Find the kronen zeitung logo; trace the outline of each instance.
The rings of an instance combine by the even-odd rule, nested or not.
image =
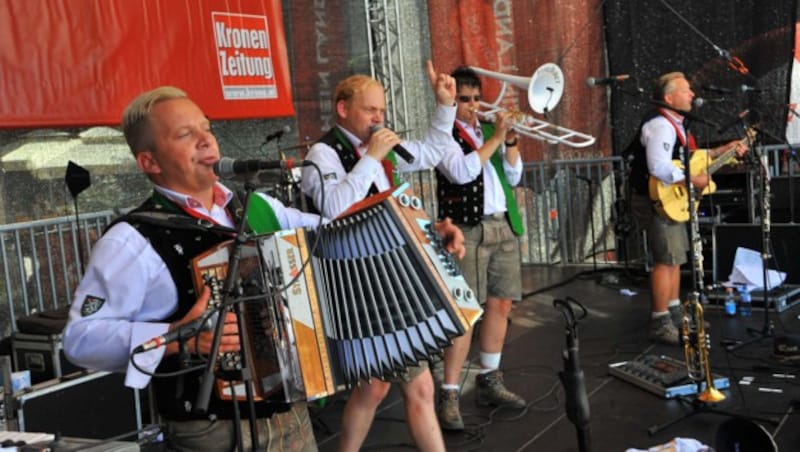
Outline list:
[[[224,98],[228,100],[243,99],[270,99],[277,98],[277,89],[273,66],[273,57],[270,43],[267,16],[212,12],[212,17],[218,63]]]

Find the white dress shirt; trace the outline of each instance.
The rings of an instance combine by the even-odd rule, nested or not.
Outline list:
[[[483,211],[484,215],[506,212],[507,208],[505,195],[498,174],[490,159],[486,161],[481,169],[478,151],[474,151],[466,155],[462,162],[447,153],[437,168],[454,184],[465,184],[477,178],[482,168],[484,176],[484,202]],[[504,172],[509,185],[513,187],[520,183],[523,171],[522,159],[518,158],[513,166],[505,159],[506,149],[505,145],[501,144],[502,159]],[[456,121],[468,135],[478,149],[484,144],[484,139],[480,129],[474,128],[466,122],[456,119]],[[458,145],[457,152],[463,156],[463,150]]]
[[[647,122],[642,126],[641,143],[645,148],[647,164],[649,173],[666,184],[670,184],[684,180],[684,171],[672,163],[672,156],[674,145],[679,138],[675,128],[668,118],[658,115]],[[686,133],[680,118],[672,115],[673,120],[685,138]]]
[[[162,321],[178,309],[178,296],[176,286],[166,265],[147,239],[128,223],[120,222],[108,230],[95,244],[83,278],[76,290],[69,316],[69,320],[63,334],[63,346],[66,356],[77,365],[91,369],[126,372],[126,386],[142,388],[148,384],[150,377],[134,368],[129,362],[129,355],[135,347],[168,331],[169,323]],[[212,220],[221,226],[234,226],[224,207],[216,203],[210,211],[190,197],[156,186],[159,192],[178,204]],[[272,206],[282,228],[313,227],[318,225],[319,216],[288,208],[273,198],[260,194]],[[161,361],[165,350],[163,346],[134,356],[138,366],[152,373]],[[81,308],[87,296],[105,300],[98,311],[86,316],[81,315]],[[227,204],[234,195],[219,183],[218,188],[224,196],[223,204]]]
[[[315,143],[308,152],[306,159],[315,163],[319,168],[320,174],[313,166],[303,167],[302,182],[302,192],[310,197],[317,208],[325,218],[334,218],[368,195],[370,186],[374,183],[379,191],[388,190],[392,185],[385,173],[381,162],[365,154],[366,145],[344,128],[337,126],[348,139],[360,157],[358,161],[350,172],[346,172],[335,149],[321,142]],[[441,160],[444,153],[453,146],[458,147],[452,138],[451,134],[456,108],[452,106],[437,105],[430,127],[422,140],[403,141],[402,145],[416,160],[411,164],[398,156],[396,170],[400,172],[409,172],[432,168]],[[324,189],[324,207],[322,203]]]

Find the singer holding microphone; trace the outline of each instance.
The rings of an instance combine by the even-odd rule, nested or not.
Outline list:
[[[152,196],[131,213],[116,220],[96,243],[83,278],[76,290],[63,340],[65,354],[74,364],[91,369],[126,372],[126,386],[143,389],[151,380],[150,376],[139,371],[128,362],[131,351],[140,346],[154,349],[135,355],[137,365],[150,373],[181,370],[178,342],[160,343],[178,337],[177,331],[192,333],[202,330],[196,342],[193,337],[186,342],[192,355],[208,355],[214,335],[196,321],[206,313],[210,294],[207,286],[199,294],[195,292],[190,262],[193,257],[234,236],[242,209],[236,194],[218,182],[215,171],[220,158],[219,147],[204,113],[182,90],[172,87],[161,87],[139,95],[126,108],[122,117],[123,132],[139,168],[155,186]],[[168,449],[182,451],[230,451],[236,448],[236,434],[233,423],[233,402],[218,399],[214,390],[206,414],[193,412],[201,375],[201,369],[183,376],[152,379],[157,407],[164,424],[163,431]],[[269,445],[269,450],[315,451],[316,445],[305,404],[255,402],[260,450]],[[320,217],[283,206],[275,199],[259,194],[263,213],[275,228],[316,227]],[[239,337],[235,314],[227,312],[219,352],[239,351]],[[240,428],[245,449],[251,450],[247,405],[240,402],[239,411],[243,417]],[[147,215],[166,214],[176,218],[174,227],[147,222]],[[181,218],[197,225],[200,218],[213,227],[186,227]],[[250,221],[255,214],[249,210]]]
[[[455,145],[450,134],[455,116],[455,82],[446,74],[437,74],[429,60],[427,70],[437,101],[436,109],[429,129],[421,141],[402,141],[395,132],[383,127],[386,104],[384,89],[379,81],[364,75],[353,75],[341,81],[335,89],[333,101],[337,124],[311,147],[306,157],[318,165],[321,175],[307,167],[303,169],[302,190],[309,199],[309,206],[313,206],[326,217],[333,218],[344,212],[357,202],[369,196],[389,189],[399,183],[397,172],[415,171],[434,167],[446,152],[453,150]],[[387,381],[373,379],[354,388],[344,409],[339,450],[345,452],[358,451],[367,436],[377,408],[388,392],[393,381],[399,384],[405,403],[406,419],[410,433],[418,449],[425,451],[444,451],[444,442],[435,414],[433,398],[433,378],[426,364],[409,368],[403,377]],[[325,202],[322,206],[323,190]]]
[[[670,345],[679,345],[680,330],[682,321],[680,294],[680,266],[686,262],[690,244],[685,223],[676,222],[657,213],[649,195],[648,183],[651,176],[666,184],[674,184],[685,180],[684,170],[674,165],[672,160],[680,160],[681,147],[691,153],[696,149],[695,137],[687,133],[684,116],[680,112],[690,112],[696,95],[682,72],[670,72],[659,77],[654,85],[653,101],[673,108],[657,108],[649,112],[640,124],[638,134],[623,153],[632,159],[630,180],[632,213],[640,228],[647,231],[648,248],[654,265],[650,276],[651,288],[651,317],[648,329],[649,338],[654,341]],[[708,151],[712,159],[733,148],[740,157],[748,150],[742,141],[736,140]],[[696,174],[690,181],[699,192],[710,183],[708,174]]]

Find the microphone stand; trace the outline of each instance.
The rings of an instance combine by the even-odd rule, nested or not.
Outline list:
[[[708,346],[710,340],[707,334],[703,337],[699,336],[700,323],[704,321],[702,316],[698,316],[695,309],[690,312],[689,305],[706,303],[706,297],[703,291],[703,270],[702,241],[699,234],[698,216],[696,207],[698,200],[696,199],[697,191],[691,181],[690,156],[690,150],[688,144],[690,133],[690,124],[693,119],[685,123],[686,146],[680,146],[680,159],[684,164],[684,181],[688,195],[689,223],[689,254],[692,267],[692,275],[693,287],[682,307],[683,314],[694,320],[696,327],[694,332],[685,326],[688,320],[684,320],[684,328],[681,339],[682,346],[688,354],[691,340],[695,349]],[[735,416],[732,414],[715,408],[710,404],[715,402],[707,402],[700,399],[703,388],[703,383],[702,379],[695,380],[697,395],[691,402],[692,410],[678,417],[661,424],[652,426],[647,430],[650,435],[654,435],[664,429],[697,414],[704,413],[710,413],[728,416]],[[668,106],[663,107],[677,112],[688,118],[684,113]],[[707,380],[713,381],[713,375],[707,375]],[[712,124],[711,121],[702,120],[703,123]],[[707,367],[709,374],[711,370],[710,363]],[[702,352],[696,350],[695,353],[702,354]],[[663,104],[655,100],[654,103]],[[706,353],[706,359],[710,356]],[[679,401],[685,401],[682,397]],[[687,371],[689,365],[687,360]]]
[[[752,146],[755,157],[754,162],[759,183],[759,188],[761,196],[761,219],[760,224],[761,228],[762,248],[761,254],[762,260],[762,267],[764,322],[762,329],[758,330],[748,327],[747,332],[757,335],[752,338],[726,347],[730,352],[750,344],[766,338],[775,337],[774,328],[769,315],[770,306],[769,294],[770,290],[768,278],[768,267],[770,258],[771,242],[770,231],[771,227],[770,182],[769,168],[765,161],[766,157],[758,150],[758,146]],[[754,128],[757,132],[761,132],[758,128]],[[741,128],[745,127],[744,120]]]
[[[243,313],[245,301],[243,299],[231,305],[231,309],[236,315],[240,342],[241,368],[235,375],[224,375],[225,379],[231,382],[232,399],[234,416],[234,429],[238,450],[244,451],[242,436],[238,403],[233,386],[235,381],[240,381],[244,384],[249,414],[249,425],[253,450],[259,450],[255,405],[252,382],[252,372],[245,357],[248,355],[248,342],[244,334],[246,326]],[[205,371],[201,378],[201,383],[194,408],[198,411],[206,413],[214,384],[220,344],[224,325],[224,309],[216,325],[212,345]],[[245,203],[244,212],[237,227],[235,239],[230,251],[228,267],[223,290],[223,306],[228,306],[234,294],[243,247],[247,240],[247,236],[245,232],[248,202]],[[253,195],[254,189],[253,184],[245,183],[246,201]]]
[[[579,362],[579,345],[577,329],[578,320],[587,317],[587,311],[583,305],[568,295],[565,301],[557,298],[553,302],[553,306],[561,312],[565,319],[566,346],[562,351],[562,358],[564,369],[558,374],[565,391],[565,410],[568,419],[575,425],[580,452],[591,452],[590,427],[589,423],[590,415],[590,407],[586,388],[584,375]],[[581,310],[581,317],[576,317],[572,304],[577,305]]]

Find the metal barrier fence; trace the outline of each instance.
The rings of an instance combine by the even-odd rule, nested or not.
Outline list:
[[[580,265],[616,262],[617,226],[620,216],[629,215],[619,204],[618,188],[625,185],[625,168],[621,157],[567,160],[525,163],[522,183],[515,189],[526,226],[526,233],[520,240],[523,264],[541,264]],[[94,242],[116,214],[110,211],[81,215],[79,227],[72,216],[0,226],[0,253],[3,277],[0,281],[0,334],[6,336],[16,330],[16,318],[36,312],[57,308],[68,304],[82,272],[78,256],[87,257]],[[436,216],[436,186],[434,172],[422,171],[407,177],[432,217]],[[767,157],[771,175],[795,176],[798,171],[786,147],[781,145],[758,148]]]
[[[76,224],[75,217],[62,217],[4,225],[0,225],[0,253],[3,277],[0,281],[0,301],[6,308],[0,308],[0,333],[5,337],[16,330],[16,318],[56,308],[69,304],[82,273],[81,263],[89,256],[91,247],[115,214],[111,211],[80,215],[80,224]]]
[[[526,226],[526,235],[520,239],[523,264],[578,264],[614,262],[615,237],[611,214],[617,198],[617,184],[625,181],[618,179],[624,174],[621,157],[526,163],[522,182],[516,192]],[[36,312],[53,309],[69,303],[82,272],[79,256],[87,257],[93,244],[115,215],[112,210],[82,215],[78,226],[73,216],[0,226],[0,250],[3,268],[3,278],[0,282],[0,300],[7,308],[0,307],[0,333],[7,335],[16,330],[16,318]],[[435,218],[435,176],[430,170],[410,175],[409,180],[431,215]]]

